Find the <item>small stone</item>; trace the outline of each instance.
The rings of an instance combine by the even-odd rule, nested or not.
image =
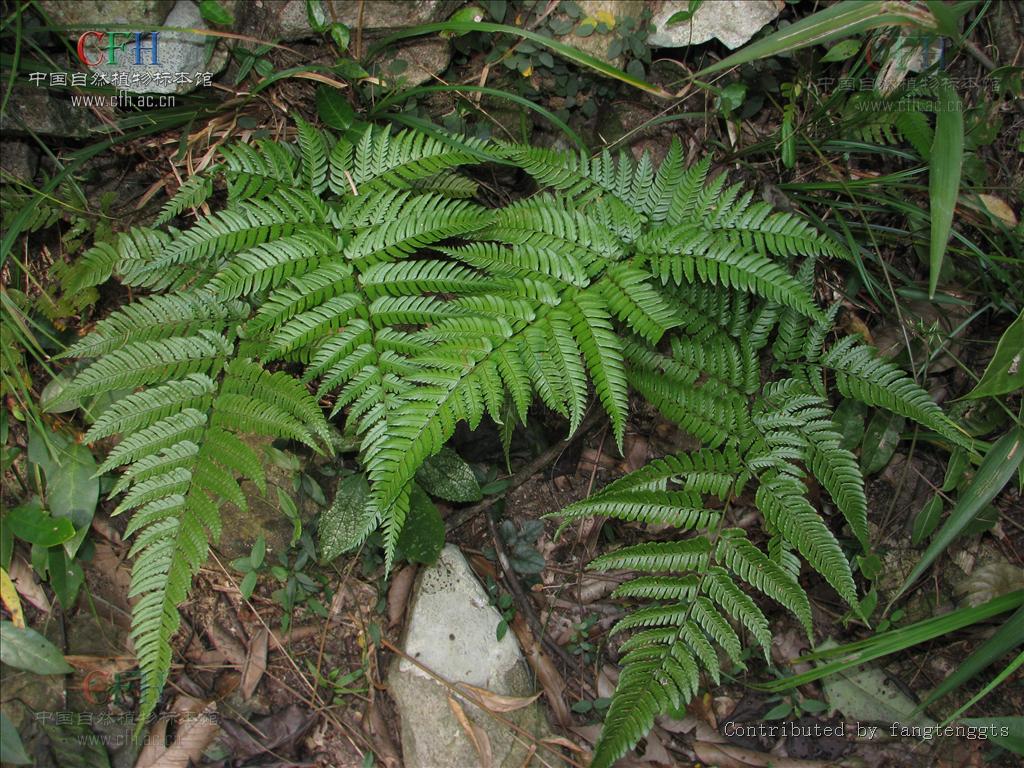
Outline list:
[[[527,665],[511,632],[497,641],[496,630],[501,618],[461,552],[450,544],[443,549],[436,564],[421,572],[412,599],[403,651],[449,683],[464,682],[505,696],[526,697],[534,693]],[[447,701],[453,692],[406,658],[398,658],[391,668],[387,682],[400,714],[404,766],[408,768],[459,768],[480,763],[479,757]],[[469,719],[487,734],[495,767],[522,766],[528,754],[510,729],[461,697],[458,701]],[[525,707],[501,715],[541,739],[549,733],[545,716],[536,701]]]
[[[718,0],[702,3],[689,21],[667,26],[668,19],[679,12],[688,10],[689,3],[685,0],[668,0],[651,20],[656,30],[646,38],[650,47],[683,47],[704,43],[715,37],[732,50],[747,42],[763,27],[778,16],[785,4],[780,0]]]

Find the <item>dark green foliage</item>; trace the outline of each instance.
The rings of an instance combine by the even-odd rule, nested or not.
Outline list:
[[[594,392],[621,446],[633,389],[708,447],[661,459],[562,512],[567,520],[590,515],[671,525],[680,533],[603,555],[591,567],[641,571],[618,595],[653,602],[624,618],[615,631],[636,630],[621,648],[624,669],[594,760],[608,766],[642,737],[657,714],[696,695],[702,670],[718,680],[717,645],[738,665],[747,634],[768,653],[769,624],[746,586],[787,606],[810,632],[810,606],[796,575],[803,560],[856,609],[857,597],[847,556],[806,493],[810,475],[831,495],[859,545],[867,545],[866,505],[860,472],[833,425],[824,381],[835,380],[842,394],[917,420],[950,441],[962,441],[954,426],[909,378],[847,339],[822,352],[832,324],[809,291],[813,263],[794,276],[793,260],[844,255],[841,247],[795,215],[775,213],[720,177],[708,181],[708,162],[686,169],[677,143],[658,169],[647,159],[580,156],[526,147],[495,147],[372,128],[339,139],[300,121],[297,149],[269,142],[224,148],[223,161],[209,172],[227,179],[228,202],[183,231],[135,230],[119,238],[117,269],[125,282],[156,291],[105,320],[72,351],[97,357],[64,392],[70,398],[117,387],[146,387],[109,408],[91,429],[90,439],[123,432],[103,468],[127,466],[115,492],[127,492],[118,510],[133,509],[135,642],[143,674],[143,716],[152,711],[168,672],[178,606],[219,530],[219,505],[245,505],[238,478],[263,482],[259,458],[240,436],[252,434],[298,441],[318,450],[331,445],[320,399],[360,443],[360,460],[369,480],[335,504],[331,554],[357,546],[379,524],[390,570],[414,499],[425,498],[414,482],[463,420],[474,429],[486,415],[507,429],[524,420],[534,397],[578,427]],[[549,191],[491,210],[465,199],[474,186],[451,171],[482,156],[485,150],[520,165]],[[730,505],[747,488],[763,516],[766,548],[729,525]],[[164,219],[197,204],[214,186],[191,179],[165,208]],[[761,357],[768,348],[775,354],[779,380],[763,383]]]

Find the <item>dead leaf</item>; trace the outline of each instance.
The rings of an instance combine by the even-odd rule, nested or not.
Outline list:
[[[220,730],[216,717],[216,705],[213,701],[204,703],[201,709],[184,712],[172,745],[165,746],[166,736],[169,720],[165,718],[158,720],[149,731],[144,748],[136,761],[135,768],[188,768],[190,762],[199,763],[203,753]]]
[[[11,615],[11,623],[18,628],[25,628],[25,622],[20,600],[16,589],[6,570],[0,567],[0,600]]]
[[[474,703],[478,703],[488,710],[501,713],[515,711],[530,705],[540,696],[540,692],[528,697],[516,697],[498,694],[488,690],[462,682],[457,682],[455,688],[467,692],[475,699]]]
[[[367,706],[362,724],[364,732],[371,738],[374,748],[374,752],[387,768],[397,768],[402,765],[398,749],[391,735],[391,731],[380,712],[379,708],[372,699]]]
[[[64,657],[68,664],[80,672],[87,673],[103,673],[112,678],[116,675],[127,671],[136,666],[137,662],[134,656],[126,655],[110,656],[76,655],[65,655]]]
[[[598,697],[605,698],[611,698],[614,693],[619,675],[617,670],[611,665],[605,664],[599,672],[597,680],[597,691]]]
[[[242,723],[226,718],[222,725],[233,759],[241,763],[261,754],[286,751],[304,735],[316,718],[302,707],[296,704],[292,704],[265,717]]]
[[[240,640],[223,628],[215,621],[211,621],[204,627],[207,634],[217,650],[221,651],[232,664],[240,668],[245,666],[248,654],[245,647]]]
[[[19,557],[15,557],[11,560],[9,575],[18,593],[27,601],[42,612],[49,613],[51,609],[50,603],[46,595],[31,568]]]
[[[982,207],[1009,227],[1016,227],[1018,222],[1017,216],[1009,205],[1001,199],[995,196],[987,194],[979,194],[978,197],[982,203]]]
[[[701,762],[721,768],[834,768],[836,763],[828,761],[808,760],[784,757],[755,751],[728,744],[696,741],[693,748]]]
[[[242,671],[240,687],[243,698],[247,700],[252,697],[266,670],[267,662],[269,631],[261,626],[249,641],[248,651]]]
[[[392,579],[388,592],[387,604],[388,626],[392,628],[400,624],[405,611],[417,571],[417,565],[408,565],[400,570]]]
[[[576,753],[582,754],[588,751],[565,737],[549,737],[541,739],[541,743],[562,747]]]
[[[639,756],[639,762],[646,763],[656,763],[669,765],[673,765],[675,762],[668,752],[657,733],[656,730],[651,730],[646,737],[646,747],[642,756]]]
[[[447,699],[450,708],[461,726],[466,733],[479,757],[481,768],[491,768],[493,761],[493,756],[489,738],[486,732],[469,719],[460,703],[450,696]]]
[[[570,727],[574,722],[564,698],[565,683],[557,668],[548,656],[542,652],[522,616],[517,614],[512,623],[511,627],[519,642],[527,661],[543,688],[547,702],[557,721],[563,727]]]

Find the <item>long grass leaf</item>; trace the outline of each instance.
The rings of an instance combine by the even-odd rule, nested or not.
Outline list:
[[[834,673],[843,672],[874,660],[926,642],[1017,608],[1024,605],[1024,590],[1018,590],[1012,593],[1001,596],[979,606],[958,610],[904,627],[875,635],[863,640],[809,654],[797,660],[803,662],[831,659],[835,660],[803,673],[764,684],[750,686],[756,689],[771,692],[781,692],[815,681]]]
[[[1001,628],[957,666],[955,670],[930,692],[928,696],[922,701],[915,711],[920,712],[952,691],[962,686],[1005,654],[1024,643],[1024,608],[1020,608],[1005,622]]]
[[[970,485],[959,497],[950,515],[891,602],[895,600],[907,590],[948,547],[984,507],[998,494],[1013,475],[1024,456],[1024,429],[1016,426],[994,444],[989,450]]]
[[[638,89],[662,98],[671,98],[672,94],[662,88],[630,74],[614,66],[579,49],[533,31],[506,25],[482,22],[456,21],[449,21],[409,27],[385,38],[368,51],[367,58],[371,58],[391,44],[402,39],[436,33],[447,32],[464,33],[479,32],[503,33],[527,39],[547,48],[561,57],[611,78],[619,80]]]
[[[831,7],[800,20],[742,49],[736,53],[698,72],[694,77],[698,78],[760,59],[853,35],[863,31],[880,27],[906,25],[935,29],[936,21],[930,12],[923,8],[913,6],[909,3],[889,0],[843,0]]]
[[[943,81],[938,90],[936,126],[930,158],[929,188],[931,221],[930,246],[929,299],[934,297],[950,233],[959,190],[962,167],[964,142],[964,130],[962,104],[954,86],[947,80]]]

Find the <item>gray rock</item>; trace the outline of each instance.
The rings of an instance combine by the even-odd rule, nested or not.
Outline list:
[[[389,0],[324,0],[328,20],[348,25],[354,41],[357,28],[370,33],[376,30],[391,30],[444,20],[461,4],[458,0],[420,0],[405,2]],[[266,39],[290,41],[318,35],[309,24],[306,0],[254,0],[237,9],[243,16],[236,27],[243,34],[252,34],[257,31]]]
[[[169,31],[159,33],[157,48],[157,64],[152,64],[149,51],[145,46],[141,52],[142,64],[135,64],[136,51],[133,42],[115,53],[116,63],[111,65],[105,61],[92,68],[95,73],[119,89],[135,93],[180,94],[191,92],[202,84],[202,73],[219,71],[226,62],[226,57],[220,56],[211,61],[207,48],[206,38],[200,35]],[[208,28],[196,4],[190,0],[178,0],[164,22],[164,26],[201,29]]]
[[[609,16],[617,21],[628,16],[639,20],[644,6],[643,0],[577,0],[582,13],[582,18],[591,18],[603,20]],[[601,34],[596,31],[585,37],[572,33],[563,37],[562,41],[596,57],[621,67],[625,58],[622,54],[612,59],[607,56],[609,46],[614,39],[613,34]]]
[[[87,138],[101,125],[91,109],[84,106],[74,107],[69,101],[56,98],[45,87],[25,86],[16,86],[8,102],[7,109],[0,117],[0,128],[5,133],[25,134],[30,131],[39,135],[75,138]]]
[[[689,21],[667,27],[667,22],[675,13],[687,10],[689,5],[688,0],[667,0],[651,19],[656,30],[648,36],[647,43],[652,47],[682,47],[703,43],[716,38],[732,50],[747,42],[765,25],[777,17],[784,5],[781,0],[718,0],[703,3]]]
[[[18,180],[28,182],[32,180],[38,165],[38,155],[28,143],[20,141],[5,141],[0,144],[0,169],[3,173],[4,181],[8,180],[8,175]]]
[[[379,58],[376,65],[382,79],[396,86],[412,87],[435,80],[435,76],[439,75],[447,69],[451,58],[451,51],[447,39],[435,38],[420,39],[404,45],[394,47],[383,53]],[[391,75],[391,64],[396,61],[405,61],[407,66],[400,74]]]
[[[160,25],[175,5],[175,0],[73,0],[40,0],[39,4],[42,10],[54,25],[63,26],[75,26],[88,28],[95,25],[132,24]],[[79,37],[84,29],[67,32],[69,37]]]
[[[528,697],[534,693],[527,665],[511,632],[498,641],[495,633],[500,617],[460,551],[452,545],[445,546],[436,564],[421,572],[411,604],[403,651],[450,683],[463,682],[506,696]],[[460,768],[479,765],[481,760],[447,701],[452,692],[410,661],[400,658],[392,665],[387,682],[400,714],[403,757],[406,768]],[[487,735],[493,757],[492,765],[507,768],[523,765],[528,751],[508,727],[462,698],[458,700],[469,719]],[[541,739],[549,733],[546,720],[537,702],[502,715]]]

